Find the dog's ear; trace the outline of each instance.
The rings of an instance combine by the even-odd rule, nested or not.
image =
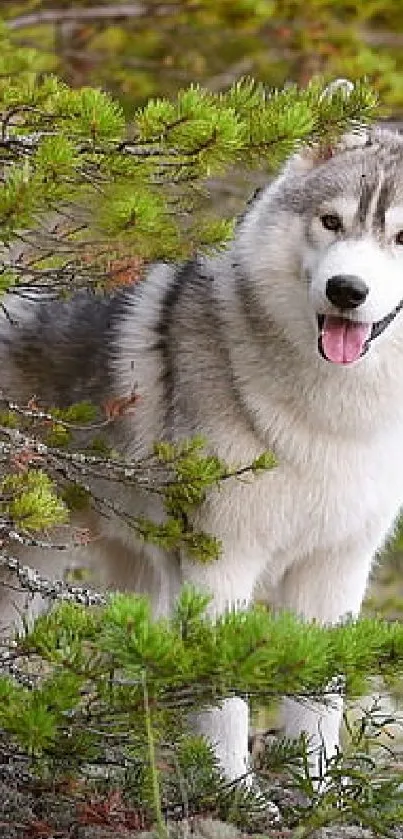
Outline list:
[[[354,131],[350,131],[340,137],[334,144],[333,153],[330,146],[328,155],[326,152],[325,146],[323,159],[327,159],[337,153],[348,149],[359,148],[365,145],[368,140],[368,131],[362,124]],[[320,98],[320,102],[325,98],[330,98],[336,94],[341,94],[346,99],[350,96],[354,89],[354,83],[347,79],[341,78],[333,81],[324,89]],[[320,148],[318,148],[318,160],[320,163]]]
[[[324,98],[330,98],[337,92],[342,92],[346,98],[351,94],[354,89],[354,84],[350,80],[341,78],[335,80],[328,84],[326,88],[323,91],[320,97],[320,101]]]
[[[287,172],[298,174],[302,174],[306,173],[316,166],[328,160],[336,154],[350,148],[356,148],[364,146],[368,140],[368,132],[364,127],[360,127],[357,131],[350,131],[337,140],[334,144],[326,143],[316,143],[305,147],[295,154],[288,162],[286,169]],[[351,94],[354,89],[354,85],[350,80],[340,78],[333,81],[323,90],[319,102],[326,98],[330,98],[341,93],[347,98]]]

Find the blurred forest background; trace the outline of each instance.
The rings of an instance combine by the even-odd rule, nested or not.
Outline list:
[[[8,1],[0,4],[1,12],[17,43],[42,48],[48,55],[48,65],[73,86],[88,85],[101,86],[114,94],[122,103],[128,115],[150,97],[175,94],[179,88],[196,81],[215,91],[225,88],[241,76],[251,75],[271,87],[281,87],[291,80],[303,86],[315,75],[324,74],[328,77],[346,76],[352,79],[368,76],[378,91],[384,106],[397,114],[403,109],[403,4],[390,0],[308,0],[173,0],[121,3],[116,0],[40,2],[34,0]]]
[[[403,0],[228,0],[176,0],[119,2],[115,0],[0,0],[0,18],[15,47],[40,51],[42,71],[54,73],[73,87],[94,86],[108,92],[121,103],[129,125],[137,109],[153,98],[172,97],[191,84],[199,84],[215,93],[222,91],[241,78],[252,77],[273,90],[294,82],[303,87],[316,75],[328,81],[340,77],[356,80],[367,78],[379,96],[381,118],[403,125]],[[403,527],[394,536],[376,568],[365,606],[367,613],[403,619]],[[271,160],[262,159],[260,170],[244,171],[238,166],[223,178],[211,179],[203,196],[217,215],[229,217],[241,210],[246,199],[267,176]],[[130,260],[117,266],[115,283],[138,279],[139,265],[135,252]],[[24,839],[51,839],[39,821],[37,833],[24,834]],[[100,825],[99,812],[89,810],[84,814],[90,824]],[[265,712],[256,720],[257,728],[264,728],[273,721]],[[0,52],[0,80],[8,78],[4,56]],[[397,681],[391,698],[401,700],[402,687]],[[18,799],[15,820],[29,821],[32,816],[20,816]],[[3,823],[0,806],[0,835]],[[0,790],[0,805],[5,796]]]
[[[314,76],[359,78],[367,77],[379,94],[381,116],[398,121],[403,115],[403,3],[392,0],[255,0],[173,0],[122,3],[115,0],[62,0],[11,2],[0,2],[1,15],[16,46],[42,50],[44,70],[55,72],[74,87],[92,85],[110,92],[120,101],[128,118],[151,97],[172,96],[191,83],[199,83],[215,92],[223,90],[241,77],[252,76],[272,88],[295,82],[303,86]],[[374,574],[374,583],[367,601],[367,609],[389,616],[403,616],[403,540],[398,533]],[[239,210],[247,196],[262,179],[262,174],[236,172],[223,182],[211,184],[211,198],[215,211],[231,214]]]

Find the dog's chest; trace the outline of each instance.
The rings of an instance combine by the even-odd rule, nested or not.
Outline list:
[[[308,539],[314,545],[329,549],[337,541],[344,542],[378,526],[386,532],[403,502],[403,429],[390,430],[370,440],[346,441],[323,437],[312,438],[305,449],[301,442],[299,448],[293,444],[289,451],[283,453],[284,467],[280,455],[277,476],[273,472],[274,509],[276,506],[276,497],[282,500],[273,517],[273,526],[284,532],[286,515],[291,540]]]
[[[399,445],[400,435],[390,432],[369,443],[336,441],[331,438],[311,437],[308,446],[294,436],[291,445],[277,448],[278,465],[270,471],[229,482],[210,496],[197,523],[204,530],[215,533],[222,541],[225,551],[246,556],[260,568],[266,567],[272,556],[277,557],[273,574],[280,576],[290,562],[318,551],[330,556],[348,550],[365,552],[371,555],[381,546],[396,516],[403,499],[403,445]]]

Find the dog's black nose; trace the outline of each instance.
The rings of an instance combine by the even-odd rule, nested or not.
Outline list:
[[[328,280],[326,286],[326,296],[335,306],[341,310],[347,310],[359,306],[367,297],[369,289],[365,282],[358,277],[353,275],[335,275]]]

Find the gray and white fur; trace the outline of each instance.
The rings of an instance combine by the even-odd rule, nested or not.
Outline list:
[[[180,265],[160,264],[152,268],[143,284],[107,301],[83,293],[70,302],[27,304],[15,313],[17,326],[4,321],[0,346],[3,391],[22,402],[36,393],[44,403],[65,405],[86,397],[99,404],[112,395],[129,396],[135,383],[141,397],[134,411],[116,421],[116,444],[127,458],[142,457],[158,439],[180,440],[201,433],[213,451],[230,464],[248,464],[266,449],[274,450],[279,467],[246,481],[232,480],[208,496],[194,523],[222,540],[223,556],[207,566],[137,541],[121,523],[101,519],[92,523],[100,537],[76,558],[96,569],[102,586],[149,592],[157,614],[168,614],[182,583],[186,581],[212,593],[212,613],[219,614],[229,606],[249,604],[258,593],[275,607],[291,609],[306,618],[330,624],[359,611],[373,560],[393,527],[403,500],[403,232],[403,139],[396,133],[376,128],[345,136],[330,153],[309,147],[291,158],[275,181],[261,192],[240,221],[233,240],[225,251]],[[226,773],[233,779],[246,772],[248,713],[243,699],[232,699],[200,718],[199,727],[213,740]],[[322,738],[329,753],[337,746],[341,707],[301,706],[289,700],[283,705],[286,734],[296,736],[304,729],[317,745]],[[131,492],[118,498],[132,512],[160,516],[161,509]],[[27,560],[48,574],[61,575],[60,557],[32,551]],[[1,609],[3,624],[10,624],[12,601],[5,588]]]

